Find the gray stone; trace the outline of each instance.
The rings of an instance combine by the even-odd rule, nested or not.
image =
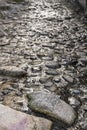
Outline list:
[[[17,77],[15,76],[19,77],[23,76],[27,74],[27,72],[17,67],[13,66],[2,66],[4,67],[0,67],[0,75],[3,75]]]
[[[46,71],[47,76],[48,75],[57,75],[59,73],[55,70],[50,70],[52,69]]]
[[[48,61],[50,62],[46,62],[45,66],[49,68],[55,69],[60,67],[59,63],[56,61]]]
[[[76,106],[77,108],[80,104],[80,100],[79,102],[75,97],[69,97],[68,100],[70,105],[75,108]]]
[[[30,115],[24,114],[26,113],[19,112],[8,107],[0,104],[0,130],[44,130],[42,129],[46,130],[50,130],[52,125],[52,122],[48,120],[41,118],[40,118]]]
[[[53,80],[55,83],[59,83],[61,81],[60,77],[56,76],[53,78]]]
[[[76,95],[80,95],[81,93],[82,92],[78,89],[69,89],[70,94]]]
[[[33,73],[37,73],[41,72],[42,68],[39,66],[34,66],[36,67],[32,67],[31,69]]]
[[[73,83],[74,80],[72,76],[67,75],[63,75],[64,80],[70,83]]]
[[[46,43],[42,44],[43,47],[47,47],[51,49],[55,49],[54,48],[56,45],[56,43]]]
[[[48,81],[48,82],[44,84],[44,86],[45,88],[50,87],[54,84],[50,81]]]
[[[43,84],[47,82],[48,78],[49,77],[43,77],[39,79],[40,83]]]
[[[47,115],[54,119],[56,119],[68,125],[73,125],[71,124],[75,121],[76,115],[76,114],[73,108],[62,100],[61,99],[60,100],[58,96],[50,93],[44,92],[35,92],[37,93],[32,93],[28,95],[29,99],[31,99],[29,103],[29,104],[32,109],[36,111]]]

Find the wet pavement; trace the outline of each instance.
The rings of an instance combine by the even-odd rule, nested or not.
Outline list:
[[[69,2],[68,0],[28,0],[25,2],[20,3],[12,2],[7,2],[5,5],[4,0],[0,5],[0,67],[10,66],[10,67],[14,66],[22,69],[26,71],[27,75],[20,77],[12,75],[13,71],[12,71],[11,75],[3,75],[0,71],[0,102],[13,108],[17,110],[22,111],[28,113],[33,113],[32,111],[28,106],[28,101],[27,94],[37,91],[49,91],[56,94],[60,96],[61,99],[65,101],[73,107],[76,111],[78,115],[78,118],[75,123],[70,127],[66,130],[87,130],[87,28],[85,19],[82,12],[80,11],[79,7],[74,8]],[[59,130],[56,126],[52,130]],[[19,73],[14,69],[14,73]],[[9,72],[6,69],[5,72]],[[59,129],[62,130],[63,128]]]

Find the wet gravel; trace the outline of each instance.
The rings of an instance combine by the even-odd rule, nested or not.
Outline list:
[[[0,75],[0,103],[7,105],[17,110],[29,113],[33,113],[28,106],[27,94],[36,91],[41,90],[50,91],[55,93],[59,95],[61,99],[65,100],[69,104],[76,110],[78,114],[78,118],[72,127],[68,127],[67,130],[87,130],[87,31],[86,20],[83,15],[84,15],[81,9],[73,5],[67,0],[27,0],[24,2],[18,3],[10,1],[4,3],[4,0],[0,5],[0,67],[7,66],[15,66],[20,68],[27,72],[27,76],[19,78],[10,76]],[[58,127],[60,126],[55,125],[53,130],[66,130],[66,128]]]

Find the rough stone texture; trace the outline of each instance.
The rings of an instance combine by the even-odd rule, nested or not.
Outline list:
[[[22,113],[14,110],[6,106],[0,104],[0,130],[41,130],[45,129],[46,130],[50,130],[51,128],[52,122],[42,118],[40,118],[33,116]]]
[[[0,75],[4,75],[8,76],[19,77],[23,76],[27,74],[27,72],[17,67],[13,66],[2,66],[4,67],[0,67]]]
[[[80,7],[75,4],[69,3],[71,1],[76,1],[74,0],[25,0],[25,2],[14,2],[11,0],[0,0],[0,59],[0,66],[15,66],[21,68],[27,72],[26,76],[20,78],[11,76],[0,75],[0,102],[8,105],[13,108],[17,110],[29,112],[31,113],[31,110],[27,109],[28,104],[18,103],[19,99],[23,100],[27,100],[26,95],[34,91],[40,90],[44,91],[44,89],[47,91],[52,91],[58,95],[65,101],[68,101],[68,97],[74,97],[81,102],[80,106],[76,110],[78,114],[78,118],[74,124],[70,129],[75,130],[81,130],[80,126],[81,122],[86,122],[87,116],[86,112],[84,108],[84,104],[86,104],[87,100],[87,74],[84,72],[87,67],[87,20],[84,16],[84,14],[81,10]],[[46,67],[46,63],[50,61],[51,63],[51,68]],[[55,60],[59,64],[58,68],[53,65]],[[52,87],[50,83],[53,83]]]
[[[29,98],[31,98],[31,101],[29,103],[30,107],[34,110],[42,113],[54,118],[55,119],[62,121],[62,122],[67,124],[68,125],[73,125],[71,124],[75,121],[76,115],[76,114],[73,108],[63,101],[64,100],[58,99],[60,98],[56,95],[47,93],[48,92],[35,92],[37,93],[33,93],[29,94]]]

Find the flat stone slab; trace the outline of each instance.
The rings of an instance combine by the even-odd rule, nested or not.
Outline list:
[[[27,74],[27,72],[23,70],[22,69],[15,66],[2,66],[4,67],[0,67],[0,75],[3,75],[17,77],[15,76],[19,77],[23,76]]]
[[[52,122],[46,119],[42,118],[40,118],[30,115],[14,110],[6,106],[0,104],[0,130],[50,130],[52,125]]]
[[[64,123],[64,124],[71,125],[72,125],[75,120],[76,116],[76,114],[73,108],[65,102],[62,100],[56,95],[50,93],[44,92],[35,92],[33,93],[32,93],[28,95],[30,100],[29,104],[32,109],[38,112],[45,114],[50,117],[58,120]]]

